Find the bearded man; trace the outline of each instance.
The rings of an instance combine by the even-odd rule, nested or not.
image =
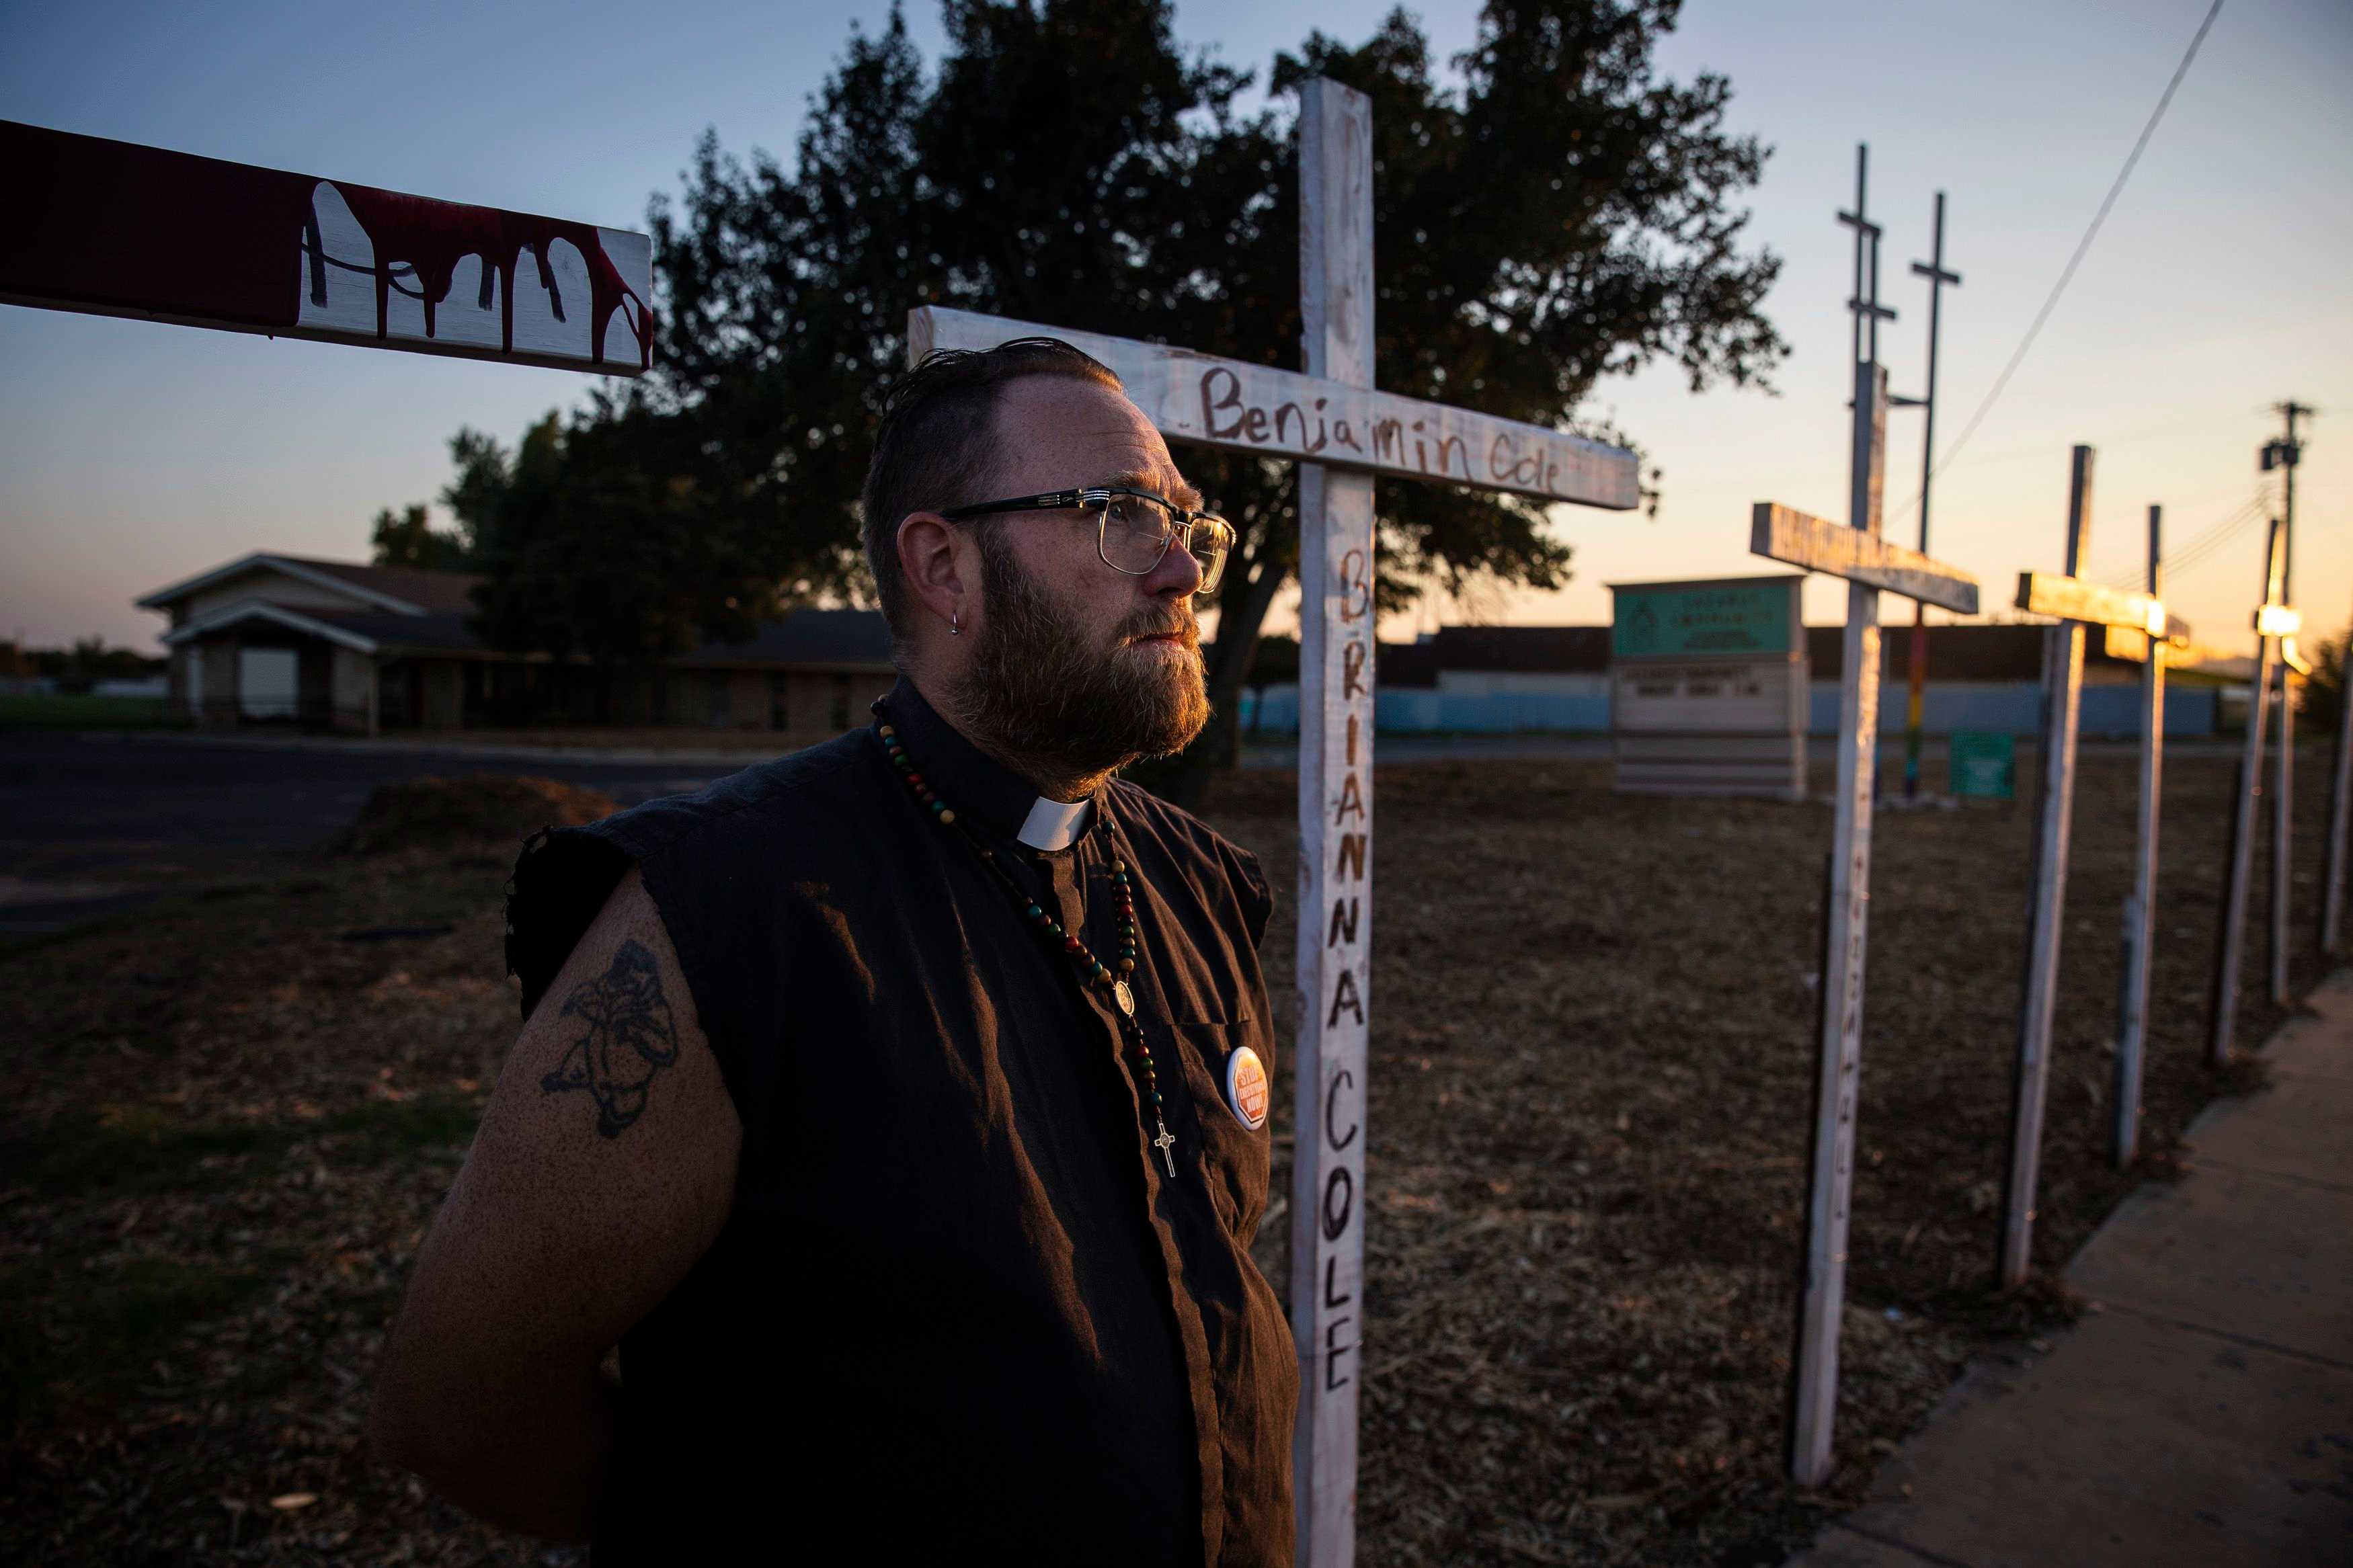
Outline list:
[[[1295,1357],[1280,1306],[1249,1253],[1268,1195],[1271,1021],[1257,952],[1272,902],[1254,857],[1113,773],[1189,742],[1208,718],[1193,597],[1214,587],[1234,535],[1180,476],[1162,439],[1104,366],[1065,343],[1039,339],[929,357],[892,392],[864,495],[865,544],[902,675],[870,729],[526,847],[511,889],[509,953],[527,1016],[463,1170],[423,1247],[385,1360],[371,1424],[377,1452],[485,1518],[553,1539],[593,1538],[596,1563],[798,1561],[1272,1565],[1291,1562]]]

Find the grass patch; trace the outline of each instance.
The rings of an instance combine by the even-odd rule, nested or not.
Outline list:
[[[44,1197],[102,1198],[173,1192],[213,1191],[232,1184],[247,1156],[279,1152],[292,1141],[281,1128],[265,1122],[195,1124],[153,1106],[110,1105],[90,1115],[63,1120],[47,1127],[0,1142],[0,1183],[28,1185]]]
[[[373,1101],[311,1121],[202,1123],[177,1118],[158,1106],[104,1106],[95,1115],[61,1121],[46,1128],[0,1140],[0,1184],[29,1186],[42,1197],[88,1200],[156,1194],[219,1191],[240,1183],[255,1160],[274,1160],[297,1142],[319,1141],[322,1159],[339,1165],[371,1166],[434,1148],[464,1148],[481,1115],[479,1095],[443,1089],[400,1101]]]
[[[117,1397],[149,1374],[150,1363],[194,1324],[240,1305],[267,1282],[260,1271],[164,1258],[138,1258],[113,1269],[86,1268],[72,1258],[41,1257],[0,1268],[0,1430],[11,1429],[62,1404],[100,1403]]]
[[[433,1149],[462,1149],[470,1143],[482,1115],[482,1097],[457,1090],[434,1090],[400,1102],[375,1101],[333,1114],[309,1127],[303,1134],[332,1140],[327,1152],[337,1163],[368,1166]]]
[[[0,729],[32,729],[59,731],[154,729],[179,727],[164,699],[50,694],[0,696]]]

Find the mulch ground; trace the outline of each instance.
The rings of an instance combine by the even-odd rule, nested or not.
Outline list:
[[[2031,804],[1879,816],[1838,1473],[1819,1494],[1792,1489],[1779,1468],[1810,1100],[1825,806],[1614,797],[1595,764],[1484,762],[1391,767],[1378,774],[1360,1557],[1366,1563],[1769,1563],[1862,1492],[1875,1461],[1918,1423],[1973,1352],[2047,1331],[2074,1309],[2046,1279],[2009,1296],[1989,1289],[2019,1002]],[[429,796],[388,805],[336,849],[183,895],[106,926],[0,951],[16,1022],[0,1039],[10,1093],[0,1127],[0,1559],[28,1563],[572,1563],[579,1558],[476,1527],[364,1455],[364,1396],[407,1263],[455,1170],[517,1013],[500,960],[501,812],[586,807],[524,794],[486,813]],[[2130,885],[2132,763],[2103,754],[2082,766],[2035,1262],[2055,1270],[2136,1182],[2171,1171],[2181,1130],[2206,1101],[2256,1077],[2202,1066],[2203,1012],[2220,884],[2229,759],[2179,756],[2168,762],[2154,1026],[2141,1163],[2119,1174],[2105,1155],[2121,902]],[[1296,857],[1290,776],[1245,773],[1223,780],[1210,815],[1288,889]],[[2299,769],[2294,981],[2308,987],[2327,767],[2316,752]],[[2251,942],[2240,1038],[2256,1045],[2282,1017],[2263,1001],[2261,936]],[[1279,1163],[1259,1259],[1282,1287],[1287,1171]],[[1266,941],[1280,1014],[1293,948],[1287,912]]]

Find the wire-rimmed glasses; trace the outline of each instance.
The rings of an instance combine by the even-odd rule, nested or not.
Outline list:
[[[1238,533],[1228,521],[1209,512],[1187,510],[1160,495],[1120,486],[1098,486],[957,507],[939,514],[952,521],[992,514],[1033,510],[1085,510],[1098,513],[1098,553],[1103,563],[1124,574],[1141,576],[1154,572],[1178,539],[1201,570],[1201,584],[1195,593],[1206,596],[1216,590]]]

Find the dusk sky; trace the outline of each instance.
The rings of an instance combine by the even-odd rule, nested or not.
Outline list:
[[[1693,393],[1669,367],[1602,387],[1596,400],[1664,471],[1657,518],[1563,506],[1554,524],[1577,552],[1570,588],[1419,616],[1555,623],[1606,620],[1608,583],[1772,571],[1746,552],[1749,503],[1767,499],[1843,519],[1850,241],[1833,214],[1852,198],[1855,142],[1871,143],[1871,210],[1886,224],[1883,295],[1903,313],[1882,337],[1895,391],[1923,390],[1926,294],[1907,264],[1927,256],[1933,193],[1947,193],[1947,261],[1966,281],[1946,298],[1937,437],[1948,449],[1982,402],[2086,228],[2211,1],[1995,0],[1966,7],[1694,0],[1661,57],[1672,75],[1719,69],[1733,81],[1732,126],[1772,146],[1751,232],[1787,263],[1767,310],[1793,347],[1777,390]],[[2262,543],[2256,456],[2287,396],[2318,406],[2299,478],[2295,596],[2316,631],[2336,631],[2353,605],[2353,8],[2339,0],[2229,0],[2114,212],[2013,381],[1935,486],[1933,552],[1978,574],[1998,605],[2020,570],[2061,567],[2070,445],[2099,449],[2088,576],[2138,581],[2147,505],[2162,502],[2175,547],[2242,520],[2169,584],[2168,602],[2211,644],[2245,645]],[[641,229],[649,195],[670,189],[706,125],[730,152],[791,153],[807,96],[839,57],[852,23],[881,24],[884,3],[337,6],[26,5],[0,8],[0,117],[422,194]],[[96,633],[153,651],[161,624],[134,596],[259,547],[361,561],[375,510],[432,498],[448,478],[448,437],[468,425],[511,442],[539,415],[586,397],[578,374],[0,307],[0,634],[46,646]],[[1386,7],[1179,0],[1178,38],[1257,69],[1315,26],[1356,42]],[[1920,416],[1893,415],[1887,533],[1915,544]],[[1441,56],[1472,41],[1476,5],[1451,0],[1416,7]],[[1807,591],[1810,620],[1839,618],[1841,592],[1819,579]],[[927,58],[937,54],[936,12],[918,3],[907,14]]]

